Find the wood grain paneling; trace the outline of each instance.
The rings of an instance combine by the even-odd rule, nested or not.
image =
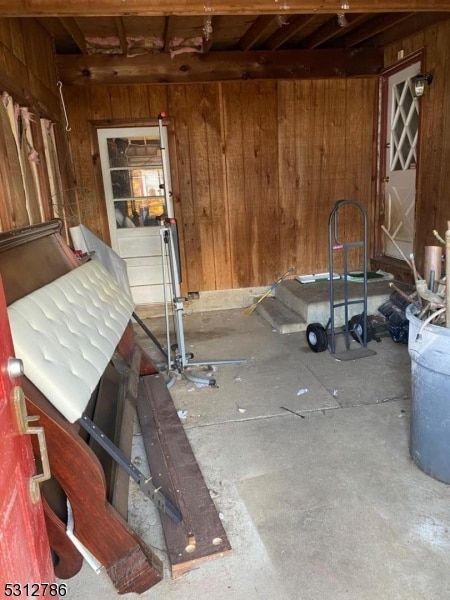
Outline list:
[[[1,18],[0,23],[0,91],[7,91],[17,103],[28,108],[35,122],[32,124],[34,145],[41,155],[41,161],[37,168],[41,192],[44,198],[43,217],[49,216],[47,203],[49,196],[42,136],[39,120],[41,116],[49,117],[54,121],[60,121],[60,102],[57,85],[56,70],[51,40],[48,34],[34,20],[10,19]],[[0,227],[4,229],[18,226],[27,222],[27,217],[21,214],[22,199],[23,187],[21,171],[15,167],[14,148],[8,147],[7,143],[8,129],[5,124],[0,145],[2,158],[0,185]],[[34,214],[33,221],[37,218]]]
[[[147,117],[154,120],[162,110],[167,111],[171,130],[170,143],[175,213],[179,226],[183,266],[184,291],[199,291],[268,285],[291,265],[300,273],[328,270],[328,216],[338,198],[351,198],[362,202],[371,212],[374,201],[376,102],[377,81],[373,79],[332,80],[270,81],[213,83],[185,85],[92,87],[84,91],[89,96],[69,95],[69,114],[76,114],[77,130],[71,136],[78,181],[89,189],[97,178],[97,194],[102,195],[98,158],[88,154],[83,119],[92,123],[91,136],[95,134],[95,121],[107,121],[111,127],[115,121],[140,122]],[[88,225],[104,237],[107,227],[103,196],[95,198],[96,216]],[[344,225],[349,235],[353,235],[352,223]]]
[[[242,84],[237,82],[222,85],[222,96],[224,139],[225,143],[224,148],[226,159],[226,191],[228,198],[228,214],[231,263],[231,288],[245,287],[251,279],[251,257],[247,249],[252,243],[247,231],[249,219],[246,208],[245,197],[243,185],[244,181],[244,172],[247,166],[245,160],[246,154],[244,146],[243,129],[242,125],[245,114],[241,97]]]

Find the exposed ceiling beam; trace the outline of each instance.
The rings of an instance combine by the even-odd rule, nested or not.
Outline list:
[[[170,19],[171,18],[167,17],[164,20],[164,28],[162,37],[163,41],[163,48],[164,52],[169,52],[170,50],[170,44],[169,46],[170,38],[170,31],[169,33],[170,25]]]
[[[61,18],[60,21],[61,24],[74,41],[83,54],[87,54],[87,49],[85,37],[83,33],[73,18]]]
[[[270,15],[264,15],[257,18],[243,36],[237,45],[238,50],[247,51],[260,42],[264,40],[268,33],[269,35],[274,29],[278,27],[277,17]]]
[[[349,48],[359,44],[389,29],[411,17],[411,14],[407,13],[394,13],[389,15],[380,15],[371,20],[367,23],[349,34],[341,38],[345,47]]]
[[[290,17],[289,16],[288,23],[275,32],[266,42],[265,47],[270,50],[275,50],[280,47],[310,23],[315,17],[315,15],[299,15]]]
[[[77,16],[153,16],[176,15],[205,15],[205,0],[127,0],[74,0],[63,2],[55,0],[0,0],[0,16],[12,17]],[[350,10],[355,13],[413,12],[450,11],[450,0],[349,0]],[[215,14],[223,15],[253,15],[286,13],[282,3],[276,3],[272,0],[253,0],[253,2],[243,2],[239,0],[213,0]],[[341,3],[335,0],[289,0],[289,13],[294,14],[308,13],[312,14],[337,13]]]
[[[301,42],[301,47],[307,49],[313,49],[318,47],[331,39],[337,38],[348,33],[370,17],[370,15],[362,14],[350,14],[345,16],[348,25],[344,27],[339,26],[337,15],[332,15],[334,16]]]
[[[172,59],[165,53],[142,55],[130,58],[110,55],[74,56],[58,56],[58,68],[62,82],[66,85],[117,85],[168,83],[184,83],[218,81],[274,79],[368,76],[379,74],[383,66],[383,53],[381,49],[368,48],[357,50],[329,49],[323,50],[282,50],[275,53],[269,51],[227,52],[218,52],[194,55],[192,54],[180,55]]]
[[[432,13],[421,15],[415,15],[399,24],[371,39],[365,45],[371,44],[373,46],[383,47],[397,41],[407,37],[437,23],[441,22],[450,18],[450,13]]]
[[[210,39],[206,39],[205,35],[203,35],[203,53],[205,54],[209,52],[212,47],[214,43],[214,32],[217,28],[219,24],[219,19],[221,18],[216,16],[212,17],[209,15],[211,17],[211,21],[212,33],[209,38]]]
[[[115,17],[115,23],[116,29],[120,42],[121,49],[124,56],[128,56],[128,45],[125,27],[122,17]]]

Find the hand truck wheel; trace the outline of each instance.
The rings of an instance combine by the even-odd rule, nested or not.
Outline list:
[[[307,342],[309,347],[312,351],[317,353],[325,351],[328,347],[328,338],[327,333],[324,327],[319,323],[313,323],[308,325],[306,332]]]
[[[348,329],[350,332],[353,339],[359,343],[362,343],[364,338],[364,327],[365,323],[364,314],[359,314],[361,315],[356,315],[351,318],[348,323]],[[369,342],[372,340],[372,328],[369,320],[367,317],[366,322],[367,326],[366,341]]]

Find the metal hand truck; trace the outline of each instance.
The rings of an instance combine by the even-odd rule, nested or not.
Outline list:
[[[335,273],[335,252],[342,252],[343,272],[342,276],[343,300],[336,300],[336,287],[341,284],[335,281],[331,276],[329,280],[330,317],[325,328],[319,323],[309,324],[307,328],[307,341],[310,349],[316,352],[321,352],[329,348],[331,354],[339,360],[350,360],[373,355],[377,352],[367,348],[367,343],[373,339],[367,316],[367,274],[368,252],[367,246],[368,226],[367,212],[364,206],[357,201],[344,199],[337,201],[329,216],[328,231],[329,274]],[[348,268],[349,256],[349,250],[361,248],[362,254],[362,281],[358,283],[362,286],[362,298],[349,300],[349,272]],[[361,240],[344,241],[344,232],[340,229],[339,214],[347,206],[353,206],[359,213],[363,236]],[[340,331],[336,331],[336,320],[335,311],[339,308],[344,308],[344,325]],[[336,352],[336,338],[337,334],[343,334],[345,341],[345,351]],[[362,305],[362,313],[355,315],[349,320],[349,306]],[[359,343],[358,347],[351,347],[351,339]]]

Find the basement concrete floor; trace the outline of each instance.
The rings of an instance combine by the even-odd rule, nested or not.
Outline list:
[[[165,579],[139,597],[143,599],[232,600],[442,600],[450,598],[450,487],[424,474],[409,457],[410,361],[406,345],[396,344],[388,336],[369,345],[377,352],[376,356],[340,363],[327,352],[314,355],[307,346],[304,332],[285,335],[276,334],[260,315],[243,316],[240,309],[184,315],[186,350],[195,353],[195,361],[246,358],[246,364],[220,364],[213,374],[219,387],[198,387],[183,377],[170,389],[178,410],[186,411],[185,428],[234,550],[231,555],[206,563],[178,579],[170,577],[157,515],[153,505],[132,486],[130,496],[130,522],[146,543],[156,548],[165,563]],[[97,576],[85,563],[81,572],[67,583],[69,599],[107,599],[119,597],[104,571]],[[165,346],[164,321],[150,318],[145,323]],[[137,431],[134,450],[135,459],[140,465],[144,456]],[[146,338],[146,344],[155,358],[159,358],[152,341]],[[197,375],[207,376],[202,367],[188,370]],[[122,598],[139,598],[134,593]]]

